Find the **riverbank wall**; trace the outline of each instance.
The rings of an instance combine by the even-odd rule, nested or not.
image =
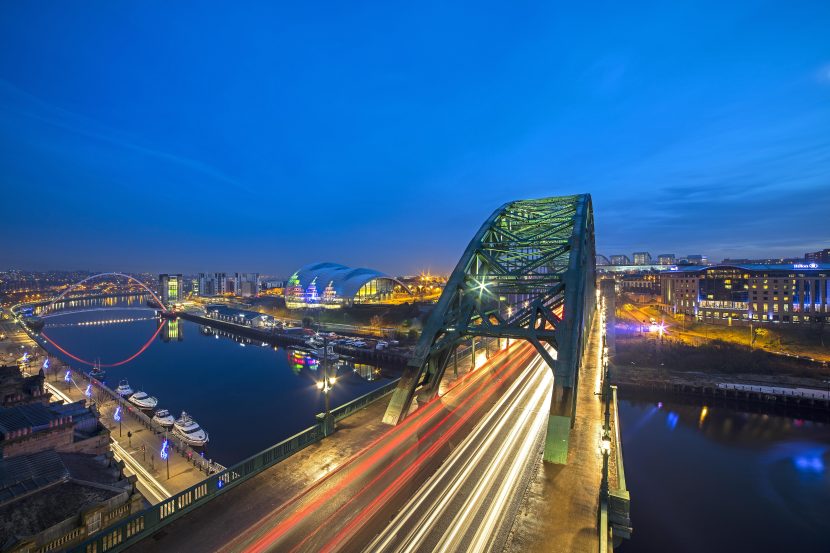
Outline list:
[[[187,312],[177,314],[182,318],[202,325],[219,329],[242,336],[278,346],[299,347],[304,347],[307,336],[277,331],[272,331],[215,319]],[[395,351],[366,349],[339,345],[334,345],[335,352],[352,358],[359,362],[389,368],[401,368],[406,365],[410,357],[403,353]]]
[[[698,373],[693,374],[673,373],[646,368],[612,367],[610,381],[617,385],[623,398],[663,401],[671,399],[695,403],[703,401],[708,405],[735,408],[747,411],[820,420],[830,420],[830,392],[827,387],[821,388],[822,382],[813,382],[813,387],[791,386],[773,381],[753,379],[751,374],[742,376]]]

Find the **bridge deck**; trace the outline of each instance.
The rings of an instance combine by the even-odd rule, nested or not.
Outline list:
[[[337,423],[338,431],[325,439],[308,446],[291,457],[227,492],[223,497],[207,503],[189,515],[177,520],[152,536],[129,548],[129,552],[184,551],[215,551],[246,531],[263,516],[268,514],[287,500],[306,489],[322,475],[336,468],[338,463],[361,450],[381,433],[389,428],[381,422],[387,401],[377,401]]]
[[[600,368],[600,324],[593,324],[580,373],[575,421],[570,437],[570,446],[567,465],[540,463],[521,506],[504,553],[581,553],[586,552],[595,553],[598,549],[597,517],[602,465],[600,448],[603,414],[601,398],[595,394]]]

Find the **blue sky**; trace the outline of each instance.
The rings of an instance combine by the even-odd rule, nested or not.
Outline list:
[[[249,270],[286,275],[302,263],[323,260],[375,267],[397,275],[422,270],[449,271],[484,218],[508,200],[584,192],[593,193],[599,252],[705,253],[712,256],[798,255],[830,244],[830,2],[615,2],[567,3],[477,2],[242,3],[233,11],[212,2],[17,2],[0,7],[0,267],[172,271]]]

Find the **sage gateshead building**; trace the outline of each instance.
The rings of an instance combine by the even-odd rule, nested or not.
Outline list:
[[[351,268],[337,263],[323,262],[304,266],[295,272],[287,281],[284,291],[285,306],[290,309],[321,308],[334,309],[356,305],[389,304],[399,303],[403,300],[411,301],[412,293],[402,282],[395,278],[375,270],[364,268]]]
[[[741,265],[691,266],[675,266],[660,274],[663,305],[673,313],[688,316],[701,321],[731,325],[735,323],[809,324],[822,323],[830,319],[830,264],[810,263],[801,263],[770,265],[753,264]]]

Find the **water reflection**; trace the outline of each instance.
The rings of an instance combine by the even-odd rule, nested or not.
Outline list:
[[[312,371],[317,371],[319,367],[320,363],[319,359],[310,353],[303,350],[289,348],[286,351],[289,366],[290,366],[295,374],[299,374],[304,368]]]
[[[39,315],[48,309],[49,315],[63,310],[80,311],[86,309],[120,307],[146,307],[149,294],[145,293],[133,293],[103,297],[83,298],[66,298],[51,305],[41,305],[33,307],[33,314]]]
[[[164,319],[160,318],[158,324],[164,326],[160,335],[161,340],[165,342],[176,341],[182,341],[184,338],[184,324],[178,319],[168,319],[166,325],[164,325]]]
[[[351,366],[352,371],[359,376],[364,379],[368,381],[372,381],[379,377],[381,373],[380,369],[371,365],[359,363],[352,363]]]
[[[622,552],[681,551],[720,552],[735,551],[826,550],[826,522],[830,513],[830,425],[819,421],[749,412],[711,404],[671,401],[651,402],[630,400],[620,402],[621,425],[626,474],[632,494],[632,517],[636,530],[633,539],[622,547]]]
[[[325,396],[317,387],[321,363],[312,353],[296,349],[285,350],[265,342],[202,326],[184,319],[159,321],[155,319],[112,325],[67,325],[48,330],[52,338],[80,358],[107,363],[135,351],[149,335],[153,337],[145,352],[122,365],[105,369],[108,383],[116,383],[124,378],[160,399],[159,405],[175,413],[185,410],[194,413],[202,426],[211,430],[211,456],[227,466],[313,425],[325,407]],[[332,408],[342,405],[375,389],[386,382],[369,367],[344,360],[330,363],[331,374],[337,374],[337,384],[329,395]],[[62,323],[130,317],[136,313],[102,310],[62,316],[56,319]],[[50,351],[77,368],[79,364],[50,345]],[[250,421],[266,421],[261,425],[252,427]]]

